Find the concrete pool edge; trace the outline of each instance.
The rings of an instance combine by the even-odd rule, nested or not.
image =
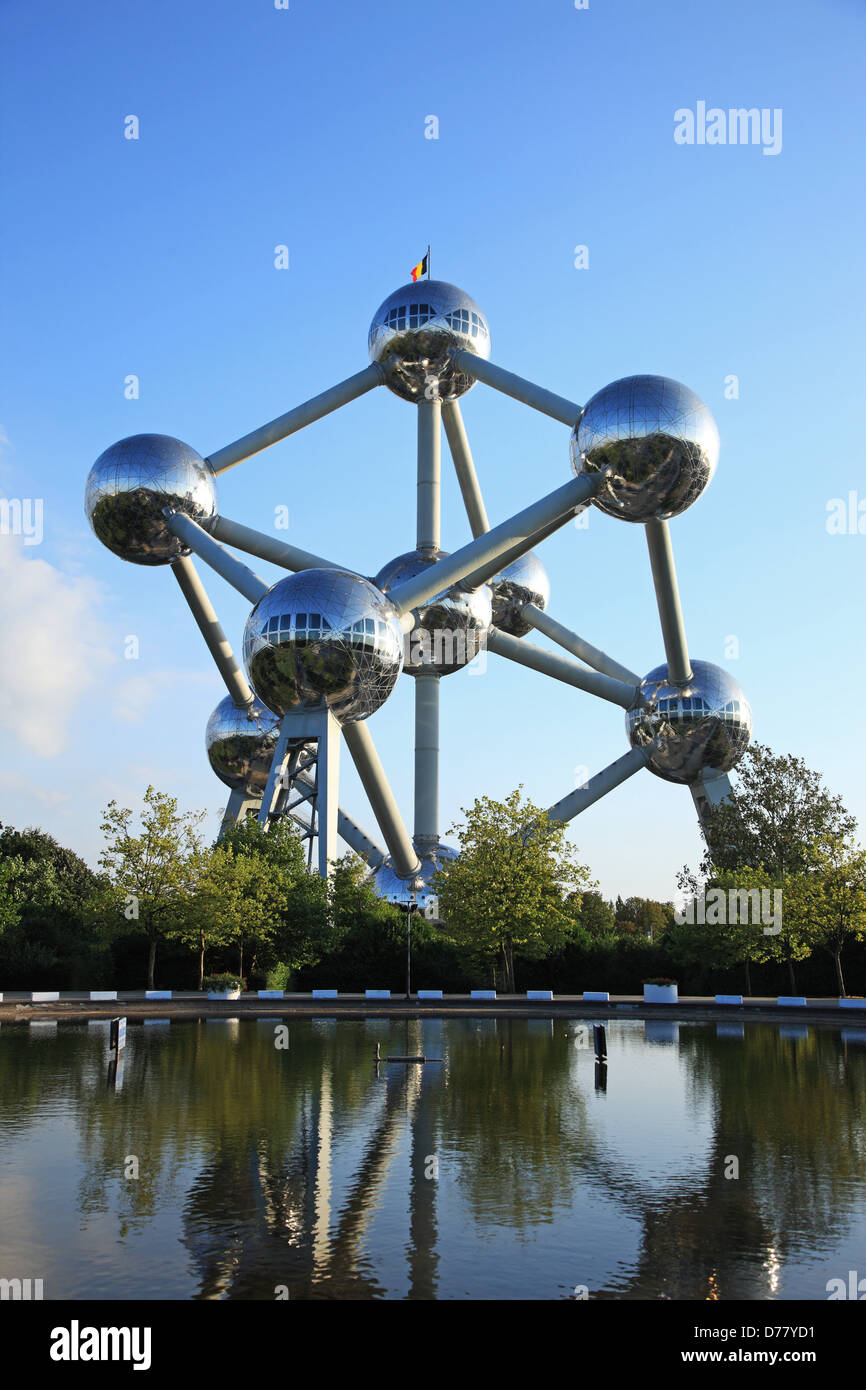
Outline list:
[[[526,996],[507,996],[483,1002],[459,994],[432,1000],[407,1000],[397,994],[390,1000],[371,1001],[361,994],[346,994],[337,999],[314,999],[308,994],[289,995],[281,999],[243,999],[216,1002],[192,992],[167,1000],[145,999],[141,991],[110,1001],[92,1001],[85,997],[42,1002],[6,997],[0,1005],[0,1025],[18,1022],[107,1020],[122,1014],[134,1021],[152,1017],[178,1021],[202,1018],[337,1018],[478,1017],[563,1018],[580,1017],[604,1019],[629,1018],[692,1021],[800,1021],[866,1029],[866,1009],[841,1009],[836,998],[814,998],[802,1006],[777,1005],[775,997],[756,997],[741,1004],[717,1004],[712,997],[682,996],[676,1003],[646,1004],[641,996],[615,995],[607,1002],[585,1001],[579,996],[557,996],[553,1000],[527,1001]]]

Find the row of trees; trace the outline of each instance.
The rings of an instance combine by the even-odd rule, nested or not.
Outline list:
[[[678,887],[699,910],[675,913],[673,904],[635,897],[606,902],[561,826],[516,790],[503,802],[479,798],[451,830],[460,840],[461,854],[445,864],[435,880],[444,926],[416,920],[412,935],[429,983],[455,989],[489,980],[508,993],[543,967],[561,988],[606,987],[638,991],[643,973],[684,975],[696,982],[742,969],[749,994],[752,967],[782,966],[792,992],[796,992],[795,966],[822,949],[832,957],[838,991],[845,994],[842,951],[866,937],[866,856],[854,840],[854,818],[801,761],[754,744],[741,765],[733,798],[709,814],[706,852],[697,870],[682,869]],[[253,817],[214,844],[204,843],[201,814],[180,812],[174,798],[149,787],[138,815],[112,801],[102,816],[105,841],[97,872],[42,831],[0,828],[0,986],[129,984],[130,962],[141,963],[148,987],[154,986],[159,958],[199,987],[209,966],[282,987],[327,983],[354,989],[389,971],[392,988],[405,939],[405,914],[375,898],[360,860],[350,855],[339,861],[328,883],[308,871],[301,840],[287,821],[263,831]],[[730,891],[781,893],[782,915],[767,931],[767,919],[733,920],[730,913],[703,909],[715,892],[725,902]]]

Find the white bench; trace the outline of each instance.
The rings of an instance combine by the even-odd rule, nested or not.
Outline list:
[[[147,990],[144,997],[148,1000],[168,1000],[172,999],[172,991],[168,990]]]
[[[470,991],[470,998],[475,999],[496,999],[496,991],[488,989],[478,989]]]
[[[31,1002],[48,1002],[59,1001],[61,994],[57,991],[43,991],[39,992],[35,991],[31,993]]]
[[[365,997],[368,999],[390,999],[391,990],[370,989],[365,990]]]
[[[434,990],[417,990],[417,997],[419,1000],[424,999],[442,999],[443,995],[442,989]]]
[[[609,1002],[609,992],[603,991],[585,991],[581,998],[586,1002]]]
[[[805,997],[797,996],[777,996],[777,1006],[805,1007],[807,1002]]]
[[[312,997],[315,999],[329,999],[338,997],[338,991],[335,989],[312,989]]]
[[[117,991],[95,991],[91,990],[89,996],[91,1001],[117,1001]]]
[[[725,994],[715,994],[715,1003],[723,1005],[743,1005],[743,995]]]
[[[553,994],[552,990],[527,990],[526,995],[527,1000],[544,1001],[553,999]]]
[[[281,990],[263,990],[259,989],[257,993],[259,998],[266,999],[283,998],[285,993]]]

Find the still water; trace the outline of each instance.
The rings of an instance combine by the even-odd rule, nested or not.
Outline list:
[[[827,1280],[866,1272],[866,1031],[754,1023],[609,1022],[607,1078],[596,1072],[591,1027],[577,1019],[426,1019],[204,1021],[130,1026],[120,1083],[107,1086],[108,1024],[5,1026],[0,1031],[0,1278],[42,1278],[45,1299],[569,1299],[586,1293],[590,1299],[826,1299]],[[423,1053],[443,1060],[420,1067],[374,1062],[376,1042],[383,1056]]]

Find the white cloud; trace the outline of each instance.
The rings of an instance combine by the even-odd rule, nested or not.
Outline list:
[[[63,752],[69,743],[71,719],[82,699],[111,661],[108,631],[98,615],[102,592],[91,579],[67,576],[48,563],[27,553],[18,537],[0,534],[0,727],[40,757],[51,758]]]

